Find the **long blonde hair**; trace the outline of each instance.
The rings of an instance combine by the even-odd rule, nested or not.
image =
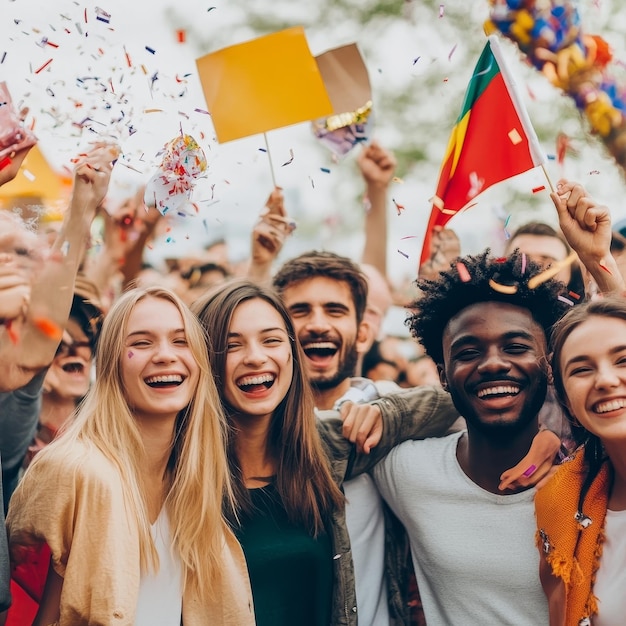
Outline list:
[[[49,448],[71,447],[76,440],[94,446],[118,469],[129,508],[137,523],[140,546],[140,564],[142,572],[158,567],[158,557],[152,540],[143,481],[145,450],[140,431],[125,398],[121,372],[121,362],[129,316],[138,302],[146,298],[159,298],[170,302],[176,306],[182,317],[189,347],[199,368],[199,380],[189,406],[178,414],[169,461],[165,505],[169,518],[174,549],[180,557],[185,588],[189,587],[202,599],[207,599],[220,576],[221,558],[226,523],[223,514],[223,505],[232,506],[233,499],[225,450],[226,443],[226,423],[208,359],[206,334],[195,317],[181,300],[172,291],[154,286],[133,289],[122,295],[107,314],[102,329],[96,354],[96,379],[77,412],[75,420]],[[45,458],[45,449],[37,457]]]

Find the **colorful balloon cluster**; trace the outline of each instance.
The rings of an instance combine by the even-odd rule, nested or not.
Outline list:
[[[599,135],[610,152],[626,173],[626,89],[608,74],[613,56],[610,47],[601,36],[584,34],[576,4],[571,0],[490,0],[490,18],[484,26],[488,35],[498,31],[515,42],[536,68],[540,70],[553,84],[573,98],[580,111],[584,113],[593,132]]]

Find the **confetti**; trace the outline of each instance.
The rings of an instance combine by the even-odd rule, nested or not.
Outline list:
[[[150,53],[154,55],[156,53],[155,49],[152,48],[148,46],[145,46],[145,49]]]
[[[5,50],[2,55],[2,57],[0,61],[0,64],[4,63],[4,61],[7,55],[7,53]]]
[[[459,275],[459,277],[462,282],[469,282],[471,281],[471,277],[467,268],[462,262],[458,262],[456,265],[457,271]]]
[[[392,182],[397,183],[403,184],[404,183],[403,179],[400,178],[396,176],[394,176],[392,180]]]
[[[457,47],[457,44],[455,44],[451,50],[448,55],[448,61],[450,61]]]
[[[392,199],[393,202],[396,207],[397,213],[397,215],[400,215],[403,210],[405,210],[405,206],[399,203],[394,199]]]
[[[186,31],[182,29],[180,29],[176,31],[176,34],[178,43],[185,43],[186,41]]]
[[[417,62],[421,57],[422,56],[419,56],[413,59],[413,63],[411,64],[415,65]]]
[[[33,319],[34,326],[41,332],[48,337],[52,339],[60,341],[62,337],[63,333],[63,329],[57,324],[53,321],[47,318],[37,317]]]
[[[570,306],[574,306],[574,302],[571,300],[561,295],[560,294],[557,298],[558,300],[567,304]]]
[[[555,276],[565,267],[574,262],[577,258],[576,253],[573,252],[563,260],[555,263],[547,269],[529,279],[528,284],[528,289],[533,289]]]
[[[518,285],[503,285],[499,283],[492,279],[489,280],[489,285],[493,290],[503,294],[512,295],[518,292]]]
[[[444,4],[440,4],[439,7],[439,18],[445,17],[444,16]]]
[[[581,296],[578,294],[572,291],[569,291],[568,294],[570,296],[577,300],[580,300]]]
[[[10,157],[7,156],[0,160],[0,170],[1,170],[11,165],[12,161]]]
[[[598,170],[591,170],[589,173],[589,175],[599,175],[600,173],[600,171]]]
[[[523,476],[528,477],[530,477],[536,470],[537,469],[535,465],[533,464],[532,464],[523,472]]]
[[[521,274],[524,275],[526,268],[526,254],[524,253],[522,253],[521,268]]]
[[[5,323],[5,327],[9,336],[9,338],[13,344],[17,344],[19,341],[19,335],[17,331],[13,326],[13,320],[7,320]]]
[[[321,167],[320,170],[325,173],[329,173],[332,171],[329,168]]]
[[[41,72],[52,63],[53,59],[51,58],[47,61],[34,72],[35,74],[39,74]]]
[[[290,149],[289,151],[290,155],[290,159],[283,163],[282,166],[283,167],[292,163],[294,159],[294,154],[293,149]]]
[[[407,259],[409,259],[409,255],[405,253],[399,249],[397,249],[397,252],[403,256]]]
[[[545,185],[541,185],[532,189],[532,193],[534,194],[545,190],[546,189]]]

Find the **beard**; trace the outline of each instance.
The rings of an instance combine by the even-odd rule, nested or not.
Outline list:
[[[340,357],[336,372],[328,375],[321,374],[317,374],[309,379],[314,390],[327,390],[335,388],[345,380],[354,376],[358,359],[358,355],[354,342],[351,345],[347,346],[344,355]]]
[[[538,373],[537,378],[519,414],[516,419],[498,420],[493,418],[488,421],[483,420],[477,412],[465,393],[461,393],[455,388],[449,388],[452,401],[459,413],[466,421],[468,428],[478,431],[492,439],[496,440],[500,439],[508,441],[525,430],[530,423],[537,418],[538,414],[546,399],[548,384],[547,377],[543,376]]]

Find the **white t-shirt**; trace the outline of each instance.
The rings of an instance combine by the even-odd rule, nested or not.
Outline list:
[[[182,611],[182,568],[178,558],[171,549],[171,537],[168,518],[165,509],[162,509],[155,523],[151,525],[151,531],[159,559],[159,569],[157,573],[152,572],[144,573],[141,577],[135,622],[135,626],[180,626]]]
[[[346,498],[346,525],[350,539],[354,570],[359,626],[389,626],[389,609],[384,571],[385,539],[385,525],[382,499],[372,479],[369,474],[363,474],[355,478],[344,482],[343,487]],[[335,405],[339,406],[345,399],[358,403],[373,400],[380,396],[376,386],[368,379],[355,377],[349,390]]]
[[[379,490],[407,531],[410,539],[412,556],[427,626],[541,626],[549,623],[547,601],[539,581],[539,555],[535,545],[534,489],[511,495],[497,495],[484,490],[470,480],[460,467],[456,457],[457,443],[463,431],[446,437],[406,442],[396,447],[374,470],[374,477]]]
[[[594,594],[598,599],[599,608],[598,614],[593,620],[593,626],[615,626],[624,624],[626,620],[626,511],[615,511],[607,510],[605,525],[605,538],[602,555],[593,590]]]

